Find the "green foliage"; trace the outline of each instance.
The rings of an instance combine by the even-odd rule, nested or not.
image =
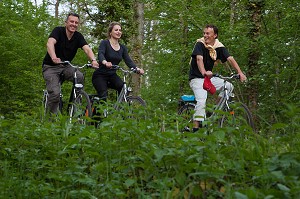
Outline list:
[[[89,20],[96,24],[96,26],[90,27],[92,30],[90,34],[99,39],[105,39],[107,36],[107,29],[110,22],[114,21],[121,22],[123,31],[122,39],[124,43],[128,42],[130,37],[135,31],[133,19],[133,13],[134,15],[133,6],[134,1],[130,0],[114,1],[107,1],[101,0],[99,1],[86,1],[82,2],[83,6],[83,10],[89,13]]]
[[[299,133],[290,131],[290,127],[286,122],[273,127],[275,131],[263,132],[256,134],[244,128],[237,129],[212,127],[207,135],[206,129],[201,129],[197,134],[189,133],[181,134],[176,128],[178,120],[175,113],[169,114],[159,107],[153,108],[151,104],[146,110],[141,109],[134,119],[125,119],[121,112],[113,113],[103,120],[99,127],[69,124],[63,115],[55,122],[42,121],[38,118],[24,116],[17,120],[0,119],[1,140],[0,159],[0,179],[1,197],[24,198],[187,198],[195,197],[212,198],[294,198],[300,194],[299,172],[300,168],[299,143]],[[296,122],[294,128],[299,129],[299,114],[292,114],[288,111],[284,114]],[[279,129],[288,133],[282,134],[275,129]]]
[[[172,0],[168,1],[146,1],[145,8],[145,27],[144,66],[147,70],[149,78],[146,82],[143,92],[143,97],[157,103],[169,104],[171,110],[175,102],[181,94],[191,94],[188,82],[189,59],[194,44],[197,38],[202,37],[202,29],[205,24],[212,23],[219,27],[219,39],[228,49],[238,62],[241,68],[248,76],[249,84],[236,86],[238,94],[244,103],[251,105],[250,97],[253,93],[246,94],[253,82],[258,86],[254,89],[258,94],[258,105],[253,113],[258,119],[258,125],[263,128],[284,120],[278,112],[284,109],[284,103],[299,103],[299,67],[300,61],[297,55],[299,48],[299,2],[294,0],[286,1],[237,1],[235,5],[230,4],[234,1],[183,1]],[[248,9],[248,5],[262,5],[262,12],[261,31],[254,42],[250,36],[252,29],[251,14]],[[254,69],[254,73],[250,76],[248,72],[249,54],[255,50],[259,56],[258,62]],[[231,73],[229,69],[220,65],[216,69],[227,74]],[[251,41],[255,43],[256,49],[251,46]]]
[[[299,66],[299,2],[295,0],[279,1],[238,1],[234,7],[229,0],[203,1],[186,0],[152,1],[145,1],[145,22],[144,27],[143,66],[147,72],[143,79],[142,94],[150,107],[145,112],[141,111],[142,116],[147,115],[147,120],[124,120],[117,115],[107,118],[98,129],[88,126],[80,126],[66,125],[66,118],[62,116],[57,122],[51,123],[38,120],[38,110],[44,85],[41,70],[41,63],[46,51],[45,44],[48,36],[53,27],[62,24],[63,19],[54,19],[48,13],[47,1],[39,7],[34,7],[31,2],[26,0],[13,1],[1,0],[0,5],[0,61],[1,65],[0,144],[0,178],[1,198],[177,198],[189,197],[212,198],[294,198],[300,195],[299,172]],[[243,129],[213,128],[207,136],[204,129],[197,134],[182,134],[178,132],[177,100],[181,94],[191,94],[188,82],[189,58],[196,39],[202,36],[202,27],[207,23],[215,23],[219,28],[219,39],[229,50],[244,71],[248,72],[249,54],[251,50],[249,34],[251,30],[250,14],[246,7],[251,3],[262,3],[263,7],[261,31],[255,41],[260,56],[254,75],[248,78],[250,82],[257,81],[259,97],[257,110],[253,113],[259,119],[258,134]],[[96,53],[98,45],[97,39],[103,39],[109,21],[121,21],[124,32],[124,44],[128,42],[135,31],[133,17],[133,1],[94,1],[60,2],[70,4],[70,8],[82,12],[85,25],[82,30],[98,38],[87,37]],[[85,89],[90,93],[95,93],[91,83],[92,70],[86,71]],[[244,86],[236,86],[239,95],[246,104],[249,97],[244,95],[248,88]],[[73,63],[82,64],[86,62],[84,52],[80,51]],[[230,71],[225,67],[217,66],[225,73]],[[64,89],[68,93],[68,83]]]
[[[41,65],[45,50],[45,44],[44,29],[39,27],[41,25],[40,20],[36,20],[36,17],[49,17],[46,15],[33,16],[33,12],[38,14],[38,10],[33,7],[30,3],[24,1],[23,4],[16,4],[8,3],[8,1],[2,1],[0,5],[0,38],[1,42],[0,51],[1,57],[0,55],[1,68],[0,70],[2,77],[0,81],[2,86],[0,92],[3,94],[0,96],[1,102],[6,102],[0,105],[0,114],[12,117],[18,112],[26,112],[32,114],[31,110],[38,101],[38,98],[42,92],[41,86],[43,85],[41,79]]]

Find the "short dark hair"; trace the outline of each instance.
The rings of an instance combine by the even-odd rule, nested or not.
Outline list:
[[[215,31],[214,32],[217,36],[216,38],[218,38],[218,29],[217,26],[216,26],[212,24],[208,24],[204,27],[207,28],[211,28]]]
[[[74,16],[78,18],[79,20],[80,18],[79,14],[78,14],[74,12],[70,12],[70,14],[69,12],[66,18],[66,22],[68,20],[69,16]]]

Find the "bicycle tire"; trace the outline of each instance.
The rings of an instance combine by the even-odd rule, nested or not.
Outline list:
[[[143,108],[146,107],[146,103],[141,97],[137,96],[126,96],[126,100],[125,107],[124,106],[120,106],[120,108],[124,110],[124,116],[127,118],[133,118],[137,119],[146,118],[145,113],[146,112],[142,110],[141,107]]]
[[[91,117],[92,116],[92,112],[91,103],[88,95],[85,91],[81,90],[79,90],[77,96],[72,101],[69,105],[69,116],[70,122],[74,121],[80,124],[86,124]]]
[[[129,103],[131,105],[136,104],[141,105],[145,107],[146,105],[146,103],[141,97],[137,96],[127,96],[126,99],[127,103]]]
[[[239,128],[246,125],[246,126],[250,126],[254,131],[254,124],[251,112],[245,104],[238,102],[233,102],[235,101],[231,102],[230,101],[229,107],[230,105],[230,110],[225,110],[226,113],[222,116],[219,122],[220,127],[230,127]]]
[[[63,99],[62,94],[60,94],[59,103],[58,109],[61,114],[63,114]]]
[[[178,129],[182,132],[191,132],[193,127],[193,117],[195,106],[196,105],[192,103],[188,103],[180,107],[180,109],[178,111],[178,115],[182,116],[181,117],[179,121]]]
[[[43,94],[42,105],[42,114],[41,118],[42,120],[45,119],[45,118],[47,114],[47,106],[48,98],[48,94],[47,90],[43,90]]]

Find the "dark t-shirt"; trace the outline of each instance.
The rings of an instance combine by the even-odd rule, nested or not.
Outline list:
[[[128,53],[128,51],[125,45],[121,44],[120,45],[120,49],[117,51],[112,48],[108,39],[106,39],[101,41],[98,50],[98,58],[100,66],[99,67],[94,73],[94,75],[101,74],[109,74],[117,72],[114,70],[109,69],[104,65],[102,63],[103,60],[105,60],[112,63],[113,65],[117,65],[123,60],[129,68],[136,68],[136,66],[132,59],[130,57]]]
[[[191,60],[191,64],[189,74],[189,80],[196,78],[203,78],[203,76],[199,70],[198,67],[196,59],[197,54],[198,55],[202,55],[205,69],[206,70],[212,71],[213,69],[214,63],[215,61],[211,58],[209,54],[209,50],[205,48],[204,44],[202,42],[198,42],[196,43],[191,56],[192,58]],[[226,62],[228,57],[231,56],[225,47],[220,47],[215,49],[217,53],[217,60],[221,60],[222,63]]]
[[[64,27],[56,27],[56,29],[55,27],[48,38],[52,38],[56,39],[57,43],[55,45],[55,51],[57,58],[59,58],[63,61],[72,61],[75,56],[77,52],[78,48],[82,48],[84,45],[88,45],[82,34],[76,31],[75,30],[74,34],[70,40],[68,40],[66,33],[66,28]],[[50,56],[47,51],[47,53],[43,61],[43,64],[51,65],[55,65],[52,61],[51,57]]]

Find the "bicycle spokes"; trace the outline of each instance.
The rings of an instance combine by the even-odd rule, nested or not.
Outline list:
[[[85,124],[92,114],[91,105],[88,95],[83,91],[81,90],[76,97],[71,103],[69,107],[69,112],[70,122],[74,121],[80,124]]]
[[[235,102],[234,104],[234,102],[230,104],[230,108],[228,111],[224,112],[224,114],[220,120],[220,126],[223,127],[227,126],[229,127],[233,127],[237,129],[241,128],[242,127],[249,126],[252,128],[253,128],[253,124],[252,117],[249,110],[248,109],[244,104]]]

